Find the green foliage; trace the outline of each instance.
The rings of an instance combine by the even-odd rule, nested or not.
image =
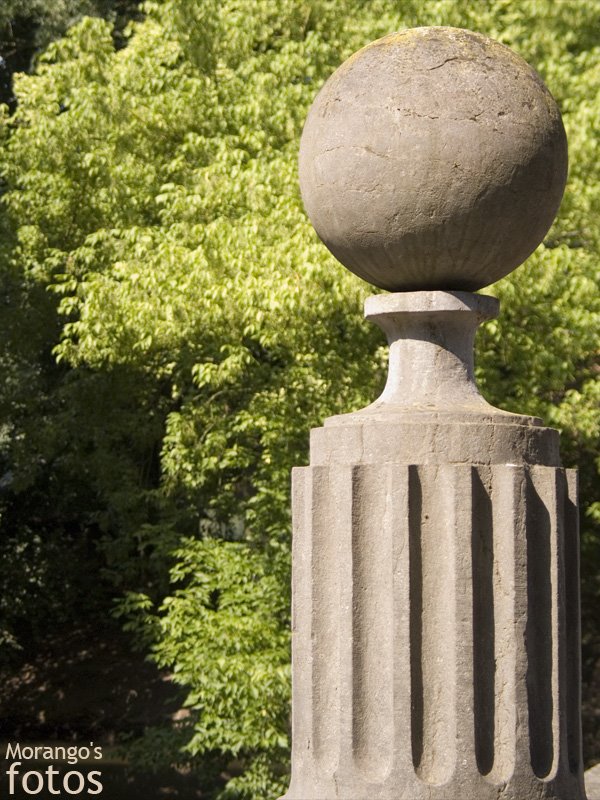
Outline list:
[[[265,559],[262,552],[241,543],[208,540],[185,540],[177,554],[178,562],[171,574],[172,582],[183,587],[165,600],[162,606],[157,652],[158,664],[165,666],[175,664],[174,681],[193,688],[185,703],[203,723],[196,728],[186,748],[192,754],[223,750],[240,759],[256,753],[270,753],[269,766],[271,774],[287,759],[288,739],[286,734],[289,690],[288,593],[282,591],[282,582],[288,575],[287,563],[278,564],[276,559]],[[205,642],[202,651],[189,647],[190,639]]]
[[[285,782],[288,725],[289,469],[307,459],[308,429],[329,415],[359,407],[375,398],[384,376],[381,336],[362,321],[361,304],[370,289],[338,265],[317,240],[302,210],[295,169],[298,140],[305,113],[320,85],[345,57],[373,38],[407,25],[442,24],[470,27],[508,43],[540,69],[563,109],[572,152],[570,182],[558,222],[528,264],[492,289],[502,300],[502,316],[479,337],[478,372],[487,398],[498,406],[538,415],[562,430],[565,459],[582,467],[586,592],[597,593],[597,438],[600,427],[597,369],[600,300],[598,296],[598,85],[600,53],[595,45],[599,4],[537,0],[362,2],[358,0],[169,0],[145,4],[146,20],[132,25],[127,47],[116,49],[109,23],[86,18],[40,57],[35,74],[16,80],[17,110],[1,122],[0,168],[6,185],[0,244],[0,278],[6,300],[0,355],[6,379],[0,390],[4,429],[0,443],[2,523],[18,537],[42,518],[42,550],[49,552],[50,531],[64,543],[67,531],[86,537],[103,566],[102,583],[122,598],[120,612],[175,680],[189,688],[185,749],[190,759],[236,760],[223,798],[275,797]],[[5,619],[6,636],[18,639],[21,611]],[[36,507],[18,516],[26,492],[35,491]],[[147,748],[168,750],[158,732]]]
[[[53,40],[63,35],[69,27],[86,15],[96,15],[108,18],[119,27],[123,27],[125,20],[136,17],[137,0],[4,0],[0,9],[0,53],[6,58],[12,58],[25,45],[28,51],[30,47],[44,48]]]
[[[38,52],[46,47],[50,42],[64,34],[67,28],[86,15],[98,15],[113,22],[112,37],[118,46],[124,46],[128,37],[127,24],[133,19],[142,18],[138,8],[139,0],[3,0],[0,9],[0,101],[15,105],[15,98],[12,89],[12,74],[30,70]]]

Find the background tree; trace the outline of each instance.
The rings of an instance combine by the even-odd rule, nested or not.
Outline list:
[[[121,46],[125,43],[124,28],[131,19],[141,19],[141,15],[138,11],[139,0],[4,0],[0,9],[0,101],[14,106],[15,99],[12,89],[12,76],[14,72],[29,71],[35,53],[43,49],[53,40],[64,34],[67,28],[86,15],[99,15],[113,22],[113,37],[116,44]]]
[[[600,52],[597,47],[599,4],[542,0],[387,2],[380,0],[168,0],[144,4],[145,20],[132,24],[125,48],[116,47],[110,23],[87,17],[38,57],[35,74],[15,79],[16,111],[3,117],[2,173],[4,185],[0,270],[5,311],[2,316],[1,524],[4,530],[4,596],[18,599],[2,610],[5,641],[26,648],[46,622],[39,601],[70,620],[80,612],[82,568],[97,580],[86,614],[104,614],[115,596],[123,622],[188,691],[189,723],[171,738],[152,731],[137,750],[150,763],[162,757],[237,766],[222,798],[274,797],[286,782],[289,704],[289,469],[307,459],[308,429],[329,415],[365,405],[376,396],[385,372],[382,336],[362,320],[362,300],[372,289],[338,265],[318,241],[302,210],[296,175],[297,142],[305,114],[319,86],[349,53],[377,37],[406,26],[442,24],[472,28],[507,43],[539,69],[562,107],[570,143],[571,173],[561,213],[546,241],[519,271],[489,289],[502,300],[502,318],[486,326],[478,342],[478,375],[487,400],[504,408],[539,415],[562,430],[565,462],[582,467],[584,593],[588,609],[598,596],[597,438],[600,428],[598,377],[598,145]],[[585,631],[588,663],[597,656],[597,624],[588,613]],[[183,740],[186,755],[172,755]]]

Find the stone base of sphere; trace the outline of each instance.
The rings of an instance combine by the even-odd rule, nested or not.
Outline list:
[[[499,311],[495,298],[460,292],[421,292],[370,297],[365,314],[385,331],[390,348],[389,376],[381,398],[363,410],[325,420],[324,426],[311,432],[311,465],[293,470],[293,659],[292,776],[288,800],[584,800],[580,713],[579,551],[576,471],[561,467],[557,432],[543,426],[538,418],[504,412],[487,404],[474,382],[473,343],[476,327]]]

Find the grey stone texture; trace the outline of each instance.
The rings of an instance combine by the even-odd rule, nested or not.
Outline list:
[[[600,800],[600,764],[597,764],[585,773],[585,782],[588,800]]]
[[[579,551],[576,471],[561,467],[558,434],[536,418],[495,409],[480,395],[474,379],[473,346],[477,326],[498,315],[498,300],[466,291],[486,286],[517,267],[541,241],[559,205],[566,177],[566,140],[556,104],[536,73],[509,49],[477,34],[450,28],[428,28],[394,34],[368,46],[349,59],[324,86],[309,113],[301,143],[300,176],[305,207],[321,239],[346,266],[375,285],[396,292],[367,299],[365,315],[383,329],[389,342],[389,378],[380,399],[360,411],[333,417],[311,433],[310,465],[293,470],[293,659],[292,778],[285,800],[585,800],[580,715]]]
[[[580,725],[577,477],[575,471],[561,469],[556,431],[543,427],[540,420],[495,409],[481,397],[474,382],[472,342],[477,324],[497,314],[496,299],[462,292],[421,292],[368,298],[365,313],[385,330],[390,346],[389,378],[381,398],[364,410],[328,419],[311,437],[311,464],[293,471],[293,730],[292,781],[285,800],[514,800],[584,798]]]
[[[326,82],[309,111],[302,137],[300,151],[300,185],[306,210],[321,240],[345,266],[375,286],[393,291],[429,289],[476,290],[501,278],[522,263],[543,239],[561,202],[567,171],[567,149],[565,133],[557,105],[537,73],[508,47],[479,34],[453,28],[432,27],[407,30],[376,40],[349,58]]]

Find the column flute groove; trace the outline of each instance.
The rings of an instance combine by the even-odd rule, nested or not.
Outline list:
[[[353,749],[356,766],[367,780],[383,780],[392,769],[393,749],[393,638],[388,634],[393,615],[393,536],[391,498],[391,471],[386,467],[380,468],[373,465],[354,467],[353,482],[352,525],[352,583],[355,595],[353,606]],[[373,513],[374,502],[378,510]]]

